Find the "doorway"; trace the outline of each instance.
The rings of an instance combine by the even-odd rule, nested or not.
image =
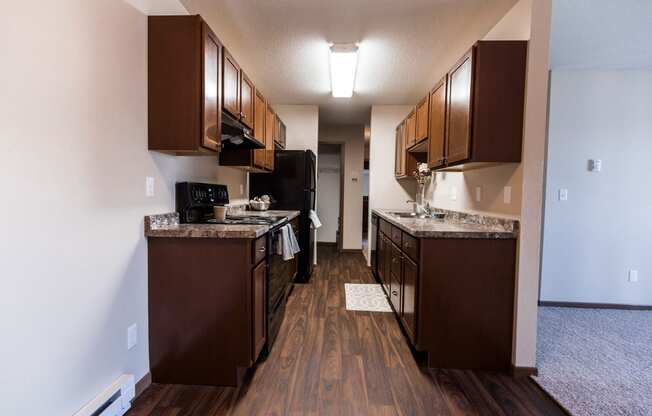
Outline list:
[[[343,201],[343,188],[344,175],[343,168],[343,145],[339,143],[325,143],[319,142],[318,149],[319,164],[317,177],[319,191],[317,201],[317,208],[322,225],[317,231],[317,243],[323,245],[331,245],[336,247],[338,251],[342,251]]]

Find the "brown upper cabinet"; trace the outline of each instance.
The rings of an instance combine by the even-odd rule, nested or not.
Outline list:
[[[445,123],[444,168],[455,170],[469,169],[496,163],[517,163],[521,161],[527,49],[527,41],[479,41],[451,70],[448,75]],[[437,148],[430,159],[431,163],[436,164]],[[433,126],[438,129],[436,122],[431,121],[431,135]]]
[[[445,161],[446,125],[446,115],[447,83],[447,76],[444,77],[433,89],[430,94],[429,124],[428,155],[428,164],[431,169],[436,169],[443,166]]]
[[[276,143],[277,147],[281,149],[285,149],[286,145],[286,127],[282,120],[275,114],[274,130],[273,132],[274,142]]]
[[[405,121],[397,126],[396,130],[395,147],[395,175],[398,179],[405,176],[404,163],[404,154],[403,143],[404,137]]]
[[[416,116],[416,122],[415,120],[416,128],[416,137],[415,142],[420,142],[428,137],[429,96],[425,96],[417,105],[415,114]]]
[[[220,69],[222,45],[216,36],[200,16],[149,16],[148,21],[148,149],[172,154],[183,155],[208,154],[219,152],[221,132],[221,73]]]
[[[240,107],[241,105],[240,118],[241,122],[251,129],[254,129],[254,104],[255,106],[254,97],[254,85],[249,79],[243,71],[241,71],[240,96]]]
[[[408,149],[413,146],[416,142],[416,112],[414,109],[408,116],[406,122],[405,129],[406,127],[405,136],[406,134],[405,148]]]
[[[240,119],[241,112],[240,103],[240,68],[234,59],[225,48],[223,56],[223,110],[235,118]]]
[[[268,146],[265,135],[265,122],[267,107],[265,99],[259,91],[256,91],[254,98],[254,137],[258,140],[266,145],[266,149],[259,149],[253,150],[254,155],[253,162],[254,166],[260,168],[264,169],[268,168],[267,161],[267,150]]]

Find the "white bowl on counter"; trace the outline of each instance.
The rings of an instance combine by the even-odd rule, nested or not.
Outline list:
[[[270,203],[271,202],[257,201],[250,201],[249,204],[251,209],[257,211],[265,211],[269,209]]]

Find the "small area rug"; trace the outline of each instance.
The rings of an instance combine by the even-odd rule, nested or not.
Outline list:
[[[380,284],[361,284],[345,283],[346,310],[355,311],[386,312],[392,312],[391,308]]]

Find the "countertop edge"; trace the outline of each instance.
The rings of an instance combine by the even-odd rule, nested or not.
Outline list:
[[[264,235],[272,228],[268,225],[253,224],[249,225],[229,225],[197,224],[179,224],[179,220],[178,213],[171,213],[148,215],[144,217],[144,236],[147,238],[202,238],[211,239],[255,239]],[[287,221],[291,221],[300,215],[300,211],[293,210],[291,211],[282,211],[287,219]],[[258,215],[265,216],[267,211],[247,211],[247,215]],[[279,211],[270,211],[273,213]]]
[[[457,231],[438,231],[434,230],[430,231],[416,230],[401,222],[400,219],[395,217],[381,209],[374,208],[370,211],[391,224],[399,228],[403,231],[417,238],[422,238],[426,239],[431,238],[468,239],[495,239],[493,240],[503,239],[507,240],[512,239],[517,239],[519,235],[518,227],[514,230],[479,230]],[[467,224],[451,222],[451,225],[458,225],[472,226],[472,224]],[[399,210],[391,210],[399,212]]]

